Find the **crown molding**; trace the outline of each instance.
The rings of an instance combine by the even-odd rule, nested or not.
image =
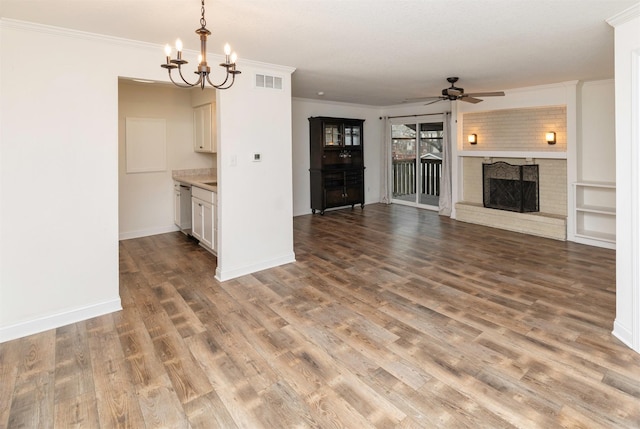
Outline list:
[[[635,18],[640,17],[640,3],[636,3],[636,4],[626,9],[606,20],[606,22],[614,28],[630,21]]]
[[[159,53],[159,58],[164,58],[164,45],[100,34],[66,28],[12,19],[6,18],[0,18],[0,29],[11,29],[29,32],[35,32],[70,38],[104,42],[122,46],[134,47],[144,49],[157,50]],[[241,58],[238,62],[239,67],[248,66],[253,68],[262,69],[267,68],[271,70],[275,70],[285,73],[291,74],[295,71],[295,67],[273,64]],[[216,58],[216,61],[223,59],[223,55],[215,53],[207,52],[207,55],[212,58]],[[193,50],[184,50],[185,53],[192,56],[197,56],[200,52]]]
[[[77,39],[92,40],[106,42],[115,44],[157,49],[161,45],[112,36],[71,29],[67,28],[48,25],[6,18],[0,18],[0,28],[5,29],[11,29],[29,32],[34,32]]]

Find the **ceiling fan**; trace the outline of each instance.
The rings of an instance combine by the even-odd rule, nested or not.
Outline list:
[[[464,93],[464,89],[455,86],[455,84],[459,78],[457,77],[448,77],[447,80],[451,85],[450,87],[443,89],[440,96],[435,96],[412,98],[407,99],[404,101],[430,101],[424,105],[432,104],[444,100],[450,100],[452,101],[459,100],[475,104],[484,101],[475,97],[502,96],[506,94],[502,91],[475,93]]]

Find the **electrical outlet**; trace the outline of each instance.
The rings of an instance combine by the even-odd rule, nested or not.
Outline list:
[[[261,153],[254,153],[253,156],[253,161],[256,162],[260,162],[261,160]]]

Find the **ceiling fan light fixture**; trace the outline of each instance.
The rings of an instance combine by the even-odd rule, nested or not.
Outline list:
[[[169,44],[165,45],[165,52],[166,62],[160,67],[167,69],[171,82],[175,85],[182,88],[188,88],[199,86],[203,89],[207,83],[217,89],[228,89],[234,84],[236,75],[242,72],[236,68],[237,57],[236,53],[231,53],[231,48],[227,43],[224,48],[225,61],[219,65],[225,69],[226,73],[224,80],[219,84],[214,84],[210,79],[210,74],[211,70],[206,59],[206,49],[207,37],[212,34],[206,27],[204,0],[201,0],[201,14],[200,23],[201,27],[194,32],[199,35],[200,41],[200,54],[198,58],[198,66],[194,73],[199,76],[197,81],[193,83],[186,80],[182,73],[182,65],[189,63],[182,58],[183,43],[180,39],[176,39],[176,58],[172,60],[171,55],[172,48]],[[172,71],[177,68],[181,82],[176,82],[173,77]]]
[[[457,77],[448,77],[447,80],[451,86],[442,90],[440,95],[405,99],[403,102],[420,101],[430,101],[424,105],[432,104],[443,100],[456,101],[458,100],[474,104],[484,101],[478,97],[504,96],[506,94],[502,91],[475,93],[465,93],[463,88],[457,87],[455,85],[459,78]]]

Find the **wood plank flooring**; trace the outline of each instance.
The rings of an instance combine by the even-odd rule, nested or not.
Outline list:
[[[640,428],[640,357],[610,335],[615,314],[615,251],[539,238],[453,221],[433,213],[403,206],[375,205],[294,218],[296,262],[219,284],[213,277],[216,259],[179,232],[120,242],[121,311],[0,345],[0,428],[571,428]]]

